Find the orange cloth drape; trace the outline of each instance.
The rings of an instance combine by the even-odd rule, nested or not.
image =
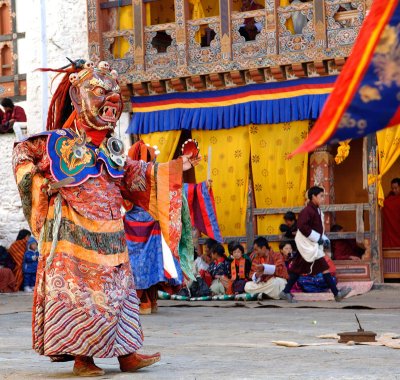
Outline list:
[[[16,279],[16,289],[19,290],[23,282],[23,274],[22,267],[24,254],[26,250],[27,239],[22,239],[22,240],[18,240],[11,244],[10,248],[8,250],[16,265],[13,271],[14,274]]]

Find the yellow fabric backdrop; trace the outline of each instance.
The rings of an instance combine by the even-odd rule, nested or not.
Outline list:
[[[160,153],[157,157],[157,162],[163,163],[172,160],[178,144],[181,135],[181,131],[170,131],[166,132],[157,132],[149,134],[144,134],[140,136],[143,141],[151,146],[156,145]]]
[[[297,122],[265,125],[249,125],[251,150],[251,160],[256,206],[258,208],[289,207],[304,205],[305,194],[307,183],[308,161],[308,154],[298,155],[290,159],[287,158],[288,154],[298,147],[308,134],[309,121],[295,121]],[[258,234],[280,234],[279,225],[283,223],[282,215],[275,216],[258,216]]]
[[[119,12],[119,25],[118,30],[126,30],[133,29],[133,25],[132,6],[125,6],[118,8],[117,12]],[[129,43],[126,39],[121,37],[116,37],[114,43],[113,50],[113,54],[115,58],[123,58],[125,54],[129,51]]]
[[[382,177],[391,167],[395,162],[400,155],[400,125],[395,127],[387,128],[378,132],[377,133],[378,148],[379,170],[379,176],[369,175],[368,178],[368,184],[370,185],[375,182],[377,182],[378,194],[378,204],[383,208],[384,200],[384,192],[381,181]]]
[[[249,159],[250,151],[248,126],[226,130],[208,131],[198,131],[192,130],[192,137],[198,141],[203,160],[195,169],[197,183],[207,180],[207,171],[208,147],[211,146],[211,178],[213,181],[213,190],[215,199],[218,222],[223,236],[244,236],[246,232],[245,220],[246,216],[248,189],[249,165]]]

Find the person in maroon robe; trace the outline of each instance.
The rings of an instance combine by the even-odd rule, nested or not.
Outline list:
[[[331,249],[334,260],[352,260],[357,261],[361,260],[362,256],[365,252],[365,248],[358,244],[355,239],[336,239],[331,242]],[[331,227],[331,232],[343,232],[344,228],[340,225],[336,224]]]
[[[382,209],[382,244],[383,248],[400,248],[400,178],[394,178],[391,182],[391,190],[388,195],[384,201],[384,206]]]
[[[284,289],[280,294],[280,298],[286,300],[291,303],[295,302],[290,292],[292,288],[302,274],[308,274],[315,275],[322,273],[325,281],[334,295],[336,301],[340,301],[352,290],[349,288],[344,288],[339,291],[329,271],[329,267],[323,255],[311,262],[302,257],[306,255],[302,245],[297,244],[297,248],[300,254],[293,260],[289,272],[289,279]],[[319,246],[319,250],[323,251],[322,247],[329,248],[330,242],[324,233],[322,216],[322,213],[319,207],[324,201],[324,191],[322,187],[314,186],[308,190],[308,197],[309,201],[306,207],[300,213],[298,219],[298,234],[301,234],[312,243]]]
[[[2,112],[1,117],[0,133],[13,133],[13,127],[15,122],[26,122],[27,120],[25,112],[23,108],[19,106],[14,105],[13,101],[9,98],[5,98],[1,100],[1,104],[5,112]]]

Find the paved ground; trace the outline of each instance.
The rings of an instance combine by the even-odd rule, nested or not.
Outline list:
[[[368,295],[346,300],[340,304],[329,302],[316,304],[303,302],[293,307],[281,301],[268,301],[243,304],[211,302],[199,307],[163,301],[158,314],[141,318],[146,338],[144,352],[162,351],[162,361],[152,367],[140,371],[135,374],[123,374],[118,371],[116,360],[102,359],[97,361],[106,371],[104,379],[246,379],[400,379],[400,351],[384,347],[352,346],[337,344],[310,347],[292,348],[278,347],[272,344],[272,340],[288,340],[302,343],[323,342],[316,335],[346,331],[354,331],[356,327],[354,313],[356,312],[365,328],[379,333],[392,332],[400,334],[400,296],[399,287],[371,291]],[[0,379],[70,379],[72,363],[51,363],[31,350],[31,315],[30,310],[31,296],[20,293],[16,295],[0,295]]]

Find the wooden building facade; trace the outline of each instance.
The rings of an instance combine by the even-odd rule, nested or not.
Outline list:
[[[221,94],[221,99],[236,99],[243,96],[240,91],[247,88],[262,93],[263,88],[300,83],[302,88],[320,89],[323,83],[339,74],[348,56],[372,1],[368,0],[309,0],[259,0],[255,2],[236,0],[87,0],[88,27],[90,59],[94,61],[106,60],[119,72],[127,111],[149,98],[154,106],[159,98],[164,111],[168,102],[186,97],[199,98]],[[381,283],[386,278],[400,278],[400,254],[396,253],[385,258],[381,244],[381,226],[376,184],[368,185],[365,178],[369,174],[378,174],[377,146],[376,135],[352,143],[350,156],[340,166],[334,163],[335,147],[324,147],[308,156],[307,185],[322,185],[326,193],[326,231],[334,223],[341,223],[348,232],[341,234],[329,233],[330,238],[353,238],[366,243],[367,251],[361,262],[337,261],[339,279],[374,280]],[[281,215],[289,210],[297,212],[302,208],[302,202],[290,207],[257,207],[256,197],[257,185],[250,168],[246,211],[246,230],[244,234],[224,235],[225,240],[236,239],[250,243],[255,235],[264,235],[271,241],[280,241],[282,236],[274,231],[258,231],[259,218]],[[129,129],[131,133],[140,133],[150,116],[145,114],[141,126],[137,123]],[[382,180],[386,189],[394,171],[389,171]],[[183,133],[178,142],[194,134],[195,126],[191,134]],[[225,171],[223,158],[221,154],[221,169]],[[185,129],[184,125],[177,125],[173,129]],[[152,131],[159,133],[163,130],[155,127]],[[284,123],[283,117],[273,123]],[[252,129],[257,128],[257,123],[252,121]],[[314,117],[309,116],[310,128]],[[176,148],[171,157],[179,153]],[[319,92],[319,96],[328,96]]]

